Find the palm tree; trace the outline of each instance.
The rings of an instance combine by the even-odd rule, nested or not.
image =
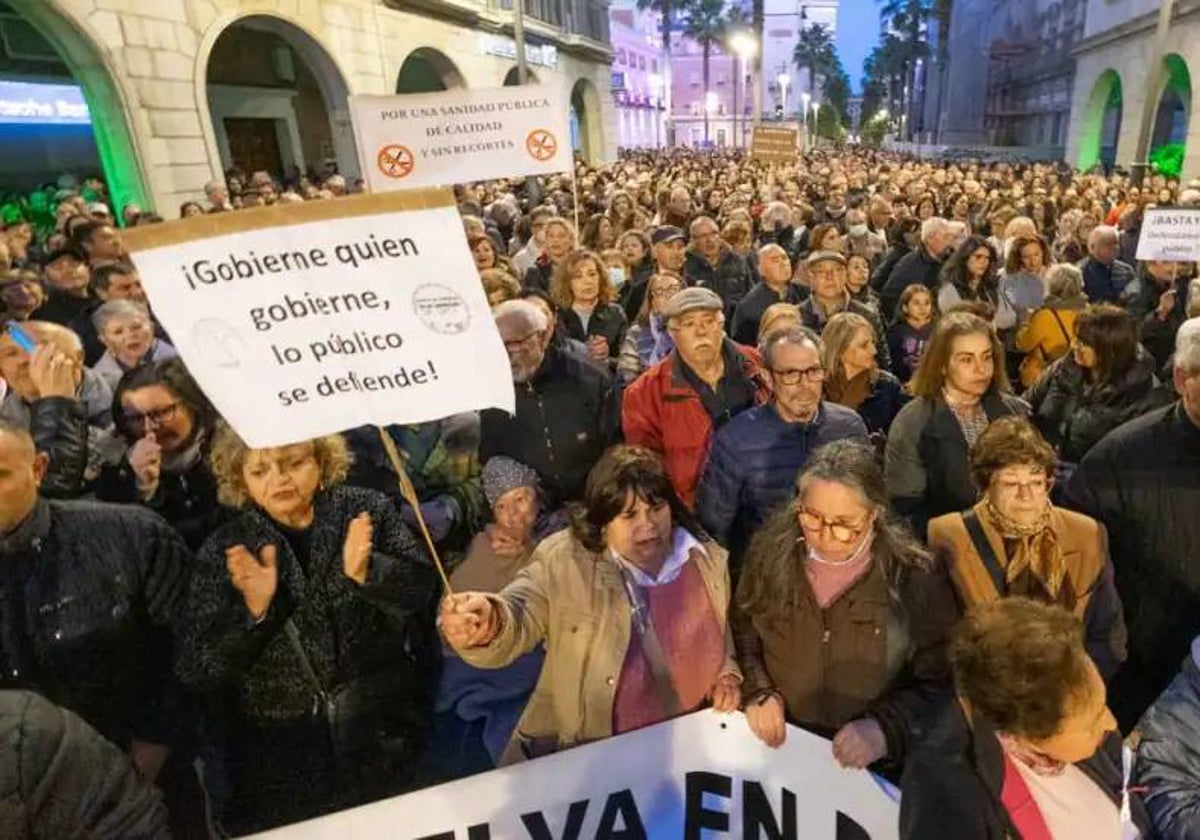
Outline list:
[[[911,134],[913,119],[913,106],[916,66],[917,60],[929,57],[929,48],[924,39],[924,30],[934,11],[934,0],[881,0],[881,23],[903,36],[906,49],[903,60],[904,68],[904,112],[908,114],[907,131]]]
[[[799,69],[809,71],[809,91],[816,90],[816,79],[819,74],[828,75],[837,61],[836,54],[830,32],[826,27],[820,24],[812,24],[801,30],[793,52],[793,60]]]
[[[685,10],[685,17],[683,23],[683,33],[700,45],[702,52],[702,66],[704,98],[704,138],[706,145],[709,140],[709,117],[708,100],[710,85],[710,58],[713,45],[723,42],[727,28],[727,22],[725,16],[725,0],[690,0]]]

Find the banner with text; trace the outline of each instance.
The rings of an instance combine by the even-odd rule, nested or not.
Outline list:
[[[1136,253],[1137,260],[1184,261],[1200,261],[1200,209],[1180,208],[1158,208],[1146,210]]]
[[[258,835],[279,840],[332,840],[382,838],[393,840],[542,840],[546,838],[649,840],[712,840],[719,837],[800,840],[895,840],[898,835],[898,803],[869,772],[841,769],[832,758],[829,741],[789,726],[785,745],[773,751],[753,736],[742,713],[726,716],[704,711],[639,731],[525,763]]]
[[[798,156],[798,131],[793,128],[771,127],[754,125],[750,153],[750,158],[770,163],[795,163]]]
[[[372,193],[525,175],[542,175],[573,170],[572,146],[567,122],[568,106],[560,86],[526,85],[486,89],[459,89],[430,94],[383,96],[356,96],[351,99],[351,114],[364,174]]]
[[[490,312],[449,190],[362,196],[245,211],[134,229],[125,235],[153,309],[203,391],[249,445],[259,447],[282,445],[367,424],[417,423],[487,406],[513,410],[514,396],[508,360]]]

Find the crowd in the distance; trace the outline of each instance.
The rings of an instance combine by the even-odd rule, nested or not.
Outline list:
[[[414,426],[371,427],[273,449],[249,448],[211,407],[155,319],[107,206],[59,192],[51,230],[6,218],[0,266],[0,686],[0,741],[21,741],[21,773],[0,746],[0,803],[40,836],[197,837],[262,830],[637,729],[696,709],[741,710],[766,745],[783,744],[789,723],[826,736],[840,765],[882,773],[902,786],[900,835],[907,838],[1193,837],[1200,829],[1200,580],[1200,306],[1194,264],[1135,260],[1145,209],[1200,204],[1200,191],[1154,174],[1144,184],[1051,166],[921,162],[862,150],[816,151],[789,166],[684,150],[636,153],[565,176],[458,187],[466,238],[511,366],[517,411],[486,410]],[[180,216],[346,194],[344,178],[286,190],[268,175],[232,173]],[[399,451],[454,593],[444,591],[387,451]],[[1123,764],[1122,735],[1138,751]]]

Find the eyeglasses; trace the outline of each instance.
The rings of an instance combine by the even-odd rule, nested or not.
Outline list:
[[[1006,494],[1015,496],[1020,495],[1041,495],[1047,492],[1050,481],[1046,478],[1039,478],[1028,481],[1001,480],[996,482],[997,489]]]
[[[771,369],[772,377],[778,382],[785,385],[797,385],[802,379],[812,383],[822,382],[826,377],[826,371],[822,366],[819,365],[803,369],[789,369],[785,370]]]
[[[850,525],[843,523],[829,520],[824,517],[801,506],[798,510],[799,521],[804,530],[819,534],[828,529],[832,537],[838,542],[847,543],[852,542],[862,534],[870,521],[871,516],[869,513],[858,525]]]
[[[148,424],[153,428],[157,428],[173,420],[180,404],[179,402],[173,402],[165,406],[142,413],[136,412],[123,413],[122,420],[126,427],[134,429],[144,428]]]

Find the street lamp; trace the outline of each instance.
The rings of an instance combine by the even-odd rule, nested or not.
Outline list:
[[[655,73],[651,73],[648,77],[648,82],[654,95],[655,112],[654,116],[655,132],[655,148],[661,148],[660,128],[662,121],[661,111],[658,109],[661,101],[661,93],[664,81],[662,75]]]
[[[733,93],[734,125],[734,145],[745,147],[744,126],[740,132],[738,123],[741,116],[738,100],[739,89],[743,86],[746,64],[756,54],[758,46],[753,36],[743,31],[737,31],[730,37],[729,46],[735,57],[735,75]],[[740,67],[737,63],[740,58]]]
[[[782,114],[786,114],[786,105],[787,89],[790,82],[790,77],[785,73],[780,73],[777,79],[780,89],[780,106]]]
[[[814,144],[815,146],[815,141],[818,137],[819,125],[819,111],[820,105],[816,100],[811,103],[812,112]]]
[[[808,111],[811,98],[810,92],[806,91],[801,94],[802,106],[802,123],[804,139],[804,146],[806,152],[811,142],[808,131]]]

